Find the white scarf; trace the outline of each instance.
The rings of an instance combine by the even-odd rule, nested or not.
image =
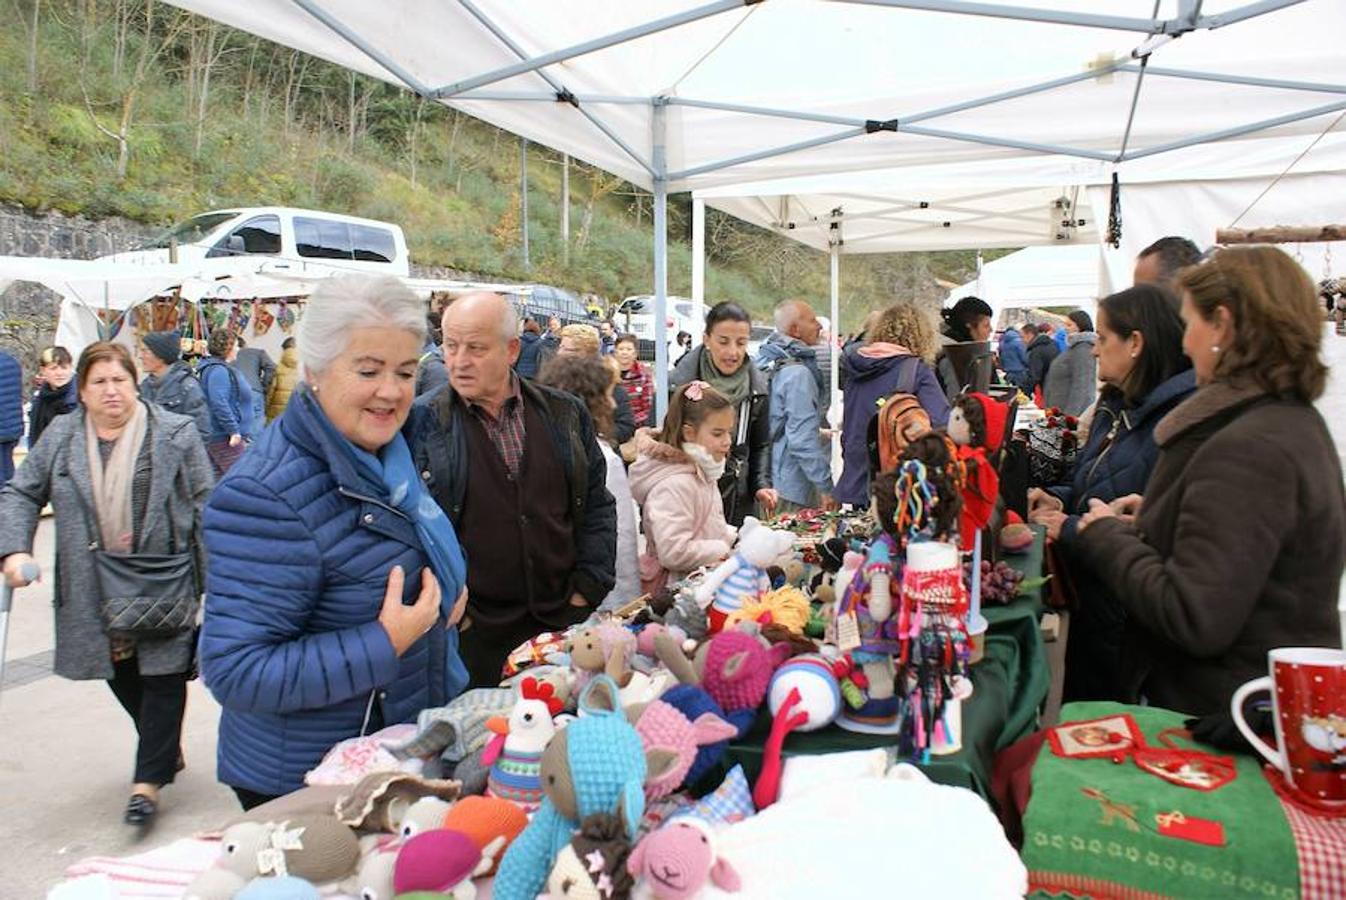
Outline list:
[[[726,459],[716,460],[708,450],[700,444],[692,442],[684,442],[681,446],[682,451],[696,464],[706,479],[712,483],[718,482],[726,467]]]
[[[97,432],[91,415],[85,414],[86,449],[101,540],[103,550],[124,553],[133,551],[132,488],[136,464],[147,430],[147,413],[143,403],[136,401],[130,418],[123,428],[105,467],[99,449]]]

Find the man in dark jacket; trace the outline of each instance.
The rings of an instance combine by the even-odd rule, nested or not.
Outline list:
[[[22,409],[23,383],[22,369],[19,361],[7,352],[0,351],[0,487],[4,486],[14,474],[13,453],[18,441],[23,435],[24,426]]]
[[[515,365],[515,371],[522,377],[531,379],[536,377],[542,365],[542,344],[543,340],[540,327],[536,321],[530,318],[525,320],[520,334],[521,350]]]
[[[1012,326],[1004,329],[999,342],[999,363],[1009,383],[1018,386],[1024,384],[1028,374],[1028,362],[1026,345],[1020,330]]]
[[[264,411],[266,398],[271,383],[274,378],[276,367],[274,360],[261,348],[248,347],[241,334],[236,337],[238,351],[233,366],[247,381],[253,392],[253,433],[246,436],[255,439],[266,423]]]
[[[139,388],[141,397],[149,403],[153,403],[168,411],[193,418],[204,442],[209,439],[212,429],[210,411],[200,384],[186,363],[181,361],[179,337],[175,332],[165,331],[145,334],[139,354],[140,362],[146,375]]]
[[[1035,325],[1029,324],[1023,327],[1024,337],[1027,343],[1028,373],[1025,384],[1021,386],[1030,395],[1044,383],[1049,368],[1059,352],[1054,339]]]
[[[468,611],[462,625],[462,655],[474,686],[495,686],[509,650],[542,631],[562,629],[585,618],[603,599],[615,583],[616,507],[605,486],[607,468],[588,412],[577,398],[518,377],[511,369],[519,353],[517,315],[505,297],[480,292],[461,297],[445,311],[443,322],[445,363],[451,384],[418,401],[406,426],[416,464],[434,498],[451,518],[468,560]]]

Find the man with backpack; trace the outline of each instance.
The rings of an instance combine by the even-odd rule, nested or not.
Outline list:
[[[253,393],[249,383],[234,369],[233,362],[237,355],[236,336],[226,328],[218,328],[210,334],[208,342],[209,355],[199,363],[197,372],[210,411],[211,432],[206,442],[206,448],[218,480],[241,457],[246,448],[246,441],[253,432]]]
[[[817,506],[827,510],[835,509],[830,458],[830,443],[822,438],[823,378],[814,349],[822,329],[812,308],[804,300],[786,300],[776,307],[774,315],[775,330],[759,348],[757,364],[770,380],[769,418],[772,441],[773,484],[780,497],[782,511]]]

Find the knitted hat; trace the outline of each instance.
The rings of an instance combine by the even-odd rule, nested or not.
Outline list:
[[[481,858],[480,850],[469,837],[459,832],[441,829],[424,832],[409,839],[399,853],[394,872],[394,891],[399,895],[410,891],[423,890],[447,892],[463,882],[471,879]]]
[[[172,364],[180,359],[181,353],[179,336],[174,332],[162,331],[148,333],[142,339],[144,346],[165,363]]]
[[[986,422],[986,440],[988,452],[994,453],[999,450],[1003,442],[1005,434],[1009,410],[1008,405],[998,402],[985,394],[972,392],[968,396],[978,401],[982,408]]]
[[[504,849],[524,830],[528,822],[527,816],[519,806],[502,798],[469,796],[458,801],[444,816],[442,827],[467,835],[479,849],[485,853],[491,842],[503,837],[505,841],[498,847],[492,848],[494,860],[498,861],[503,855]]]

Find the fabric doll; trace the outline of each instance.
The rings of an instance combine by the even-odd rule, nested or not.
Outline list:
[[[963,550],[971,549],[976,533],[990,525],[999,495],[999,476],[991,459],[999,452],[1004,435],[1009,408],[984,394],[974,392],[958,395],[949,417],[948,434],[958,447],[957,454],[966,471],[960,527],[960,544]]]

